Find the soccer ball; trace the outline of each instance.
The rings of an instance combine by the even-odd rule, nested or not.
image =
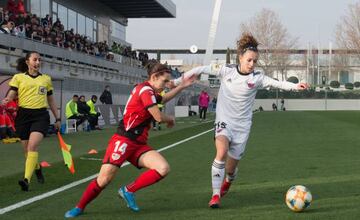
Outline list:
[[[300,185],[297,185],[290,187],[286,194],[285,202],[290,209],[295,212],[300,212],[307,208],[311,203],[312,201],[312,195],[310,191],[304,186]]]

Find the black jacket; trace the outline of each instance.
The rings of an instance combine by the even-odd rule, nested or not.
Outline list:
[[[90,109],[90,107],[85,103],[87,102],[83,102],[79,101],[77,104],[77,109],[79,114],[89,115]]]
[[[100,100],[102,104],[113,104],[112,100],[112,96],[110,92],[106,90],[104,90],[100,97]]]

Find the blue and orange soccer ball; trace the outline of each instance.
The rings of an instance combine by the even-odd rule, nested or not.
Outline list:
[[[310,191],[304,186],[300,185],[297,185],[290,187],[286,194],[285,201],[287,205],[292,211],[296,212],[300,212],[304,210],[308,207],[309,207],[312,201],[312,195]]]

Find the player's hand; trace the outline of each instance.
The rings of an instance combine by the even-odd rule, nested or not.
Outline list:
[[[165,87],[169,89],[172,89],[176,87],[174,81],[174,80],[169,81],[171,82],[166,83]]]
[[[184,76],[185,74],[182,75],[182,80],[179,86],[184,87],[182,88],[186,88],[191,85],[197,80],[197,76],[195,74],[189,77],[185,78]]]
[[[3,105],[7,105],[9,102],[10,101],[9,98],[5,97],[2,101],[1,104]]]
[[[297,85],[297,89],[300,90],[305,90],[309,88],[309,84],[305,83],[300,83]]]
[[[171,128],[174,127],[175,123],[175,118],[173,116],[169,116],[170,118],[171,119],[167,121],[167,128]]]

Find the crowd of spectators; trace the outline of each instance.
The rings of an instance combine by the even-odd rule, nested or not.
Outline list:
[[[96,56],[105,58],[110,60],[114,59],[114,53],[134,59],[139,59],[144,65],[148,59],[148,54],[140,53],[137,57],[137,52],[132,50],[130,46],[125,46],[114,42],[110,49],[107,41],[97,42],[93,42],[89,37],[75,33],[74,29],[66,30],[58,17],[54,22],[51,16],[47,15],[43,18],[41,18],[36,15],[25,11],[24,3],[23,0],[9,0],[5,8],[0,8],[0,21],[1,25],[0,29],[0,33],[11,34],[20,37],[24,37],[70,50],[71,51],[76,51],[85,53]]]

